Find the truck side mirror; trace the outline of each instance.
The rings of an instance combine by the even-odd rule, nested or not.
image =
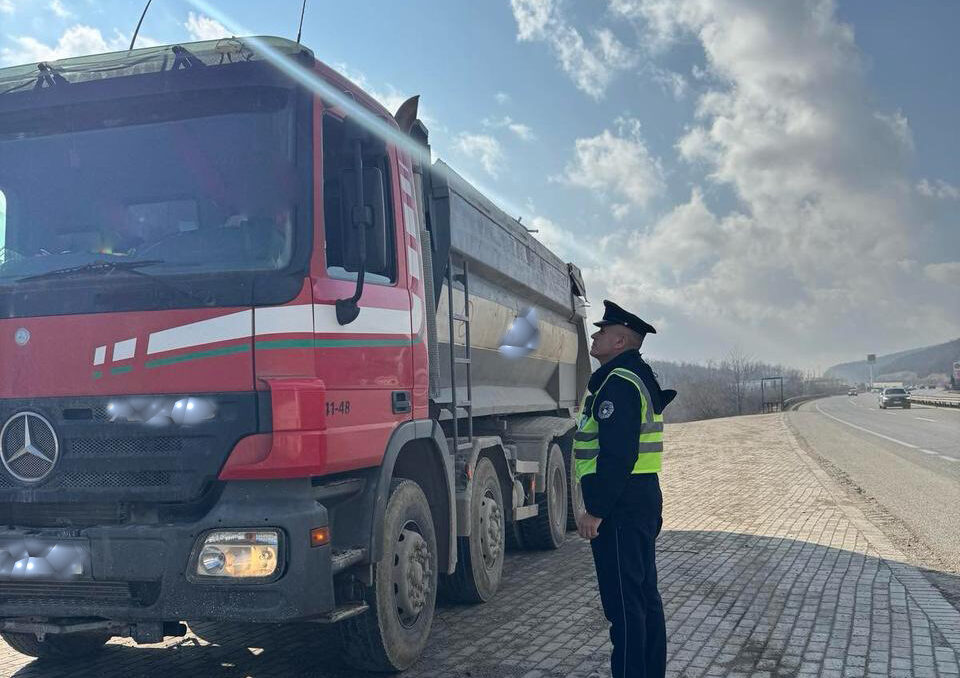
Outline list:
[[[362,267],[368,273],[383,274],[388,265],[388,241],[384,179],[382,171],[376,167],[364,167],[362,205],[357,194],[356,172],[352,169],[341,171],[339,184],[342,192],[341,215],[343,254],[343,267],[348,271],[358,273]],[[363,227],[365,231],[362,240],[358,230]],[[362,244],[365,251],[361,251]]]
[[[340,174],[342,241],[344,245],[344,268],[357,273],[355,292],[351,297],[336,300],[336,317],[340,325],[351,324],[360,314],[359,301],[363,294],[365,271],[380,272],[386,267],[387,251],[387,235],[383,179],[381,171],[376,167],[364,167],[364,151],[371,152],[371,146],[377,143],[365,130],[354,121],[347,120],[344,137],[345,149],[351,161]]]

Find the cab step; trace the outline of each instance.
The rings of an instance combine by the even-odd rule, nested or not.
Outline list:
[[[329,613],[315,619],[315,623],[329,624],[333,624],[362,614],[368,610],[370,606],[366,603],[358,602],[344,605],[336,608]]]

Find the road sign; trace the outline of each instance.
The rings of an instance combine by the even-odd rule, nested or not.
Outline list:
[[[870,363],[875,363],[876,361],[876,354],[867,354],[867,362]]]

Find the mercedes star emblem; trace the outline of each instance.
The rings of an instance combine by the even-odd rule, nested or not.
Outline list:
[[[59,445],[55,431],[47,419],[35,412],[20,412],[9,418],[0,432],[0,460],[7,471],[13,478],[25,483],[35,483],[44,479],[52,472],[59,458]]]

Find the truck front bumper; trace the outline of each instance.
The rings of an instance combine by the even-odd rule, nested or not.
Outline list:
[[[288,481],[228,482],[214,506],[201,518],[189,523],[105,526],[74,530],[0,528],[0,541],[31,540],[35,543],[76,545],[84,563],[83,575],[63,578],[15,575],[0,563],[0,619],[40,619],[98,618],[123,621],[206,621],[279,622],[317,618],[335,609],[330,545],[311,546],[310,530],[328,525],[327,509],[314,499],[309,479]],[[269,581],[210,581],[194,576],[197,541],[212,530],[249,530],[270,528],[281,531],[281,560],[276,578]]]

